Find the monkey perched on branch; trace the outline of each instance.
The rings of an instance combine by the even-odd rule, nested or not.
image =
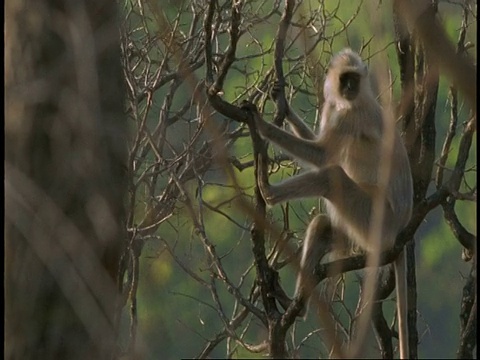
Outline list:
[[[349,49],[344,49],[333,57],[329,65],[324,85],[324,102],[318,135],[313,132],[288,104],[286,118],[292,130],[292,134],[264,121],[257,111],[253,111],[256,128],[261,136],[287,152],[295,159],[307,164],[311,169],[304,173],[292,177],[277,184],[269,185],[267,176],[259,165],[258,185],[266,203],[272,205],[290,200],[309,197],[322,197],[326,202],[327,215],[319,215],[312,220],[306,232],[294,296],[307,300],[312,290],[314,267],[328,251],[332,231],[346,235],[353,243],[367,251],[382,251],[392,249],[398,234],[406,225],[411,217],[413,198],[412,179],[408,157],[399,133],[395,131],[390,161],[391,171],[384,189],[380,182],[380,165],[383,154],[382,143],[386,125],[382,110],[372,90],[366,65],[356,53]],[[395,273],[397,293],[397,306],[399,329],[400,358],[408,358],[407,330],[406,265],[403,251],[395,262]],[[370,232],[375,197],[384,193],[382,204],[383,216],[380,228],[380,244],[372,243]]]

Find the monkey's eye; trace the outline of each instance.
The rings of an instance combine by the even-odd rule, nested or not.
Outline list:
[[[355,99],[359,92],[361,76],[355,72],[346,72],[341,74],[339,79],[340,81],[339,87],[339,91],[342,96],[348,100],[352,100]]]

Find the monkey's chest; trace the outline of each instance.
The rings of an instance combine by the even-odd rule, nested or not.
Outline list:
[[[379,156],[376,152],[368,151],[371,149],[366,149],[362,146],[356,146],[349,149],[345,149],[341,153],[341,155],[338,160],[338,165],[340,165],[348,176],[357,184],[366,184],[375,186],[377,182],[378,167],[380,162]]]

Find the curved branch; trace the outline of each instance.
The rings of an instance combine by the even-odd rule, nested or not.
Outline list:
[[[447,184],[447,186],[451,193],[458,192],[465,171],[466,165],[471,147],[474,133],[476,132],[476,116],[473,116],[466,125],[460,140],[458,155],[453,172]],[[454,211],[454,206],[455,202],[452,196],[443,205],[445,219],[451,228],[455,236],[466,250],[466,259],[470,258],[473,255],[476,242],[476,237],[465,229],[458,219]]]
[[[276,111],[273,123],[280,127],[285,117],[287,110],[287,105],[284,88],[286,84],[282,65],[285,49],[285,41],[287,32],[293,15],[293,11],[295,4],[295,0],[285,0],[285,6],[283,14],[277,30],[274,54],[274,65],[277,82],[278,82],[280,91],[275,100],[276,106]]]
[[[444,30],[440,25],[436,17],[430,15],[431,9],[427,1],[412,2],[408,1],[395,0],[398,11],[407,22],[414,25],[418,35],[422,40],[426,50],[436,60],[443,71],[450,79],[454,81],[459,90],[464,94],[473,110],[476,111],[477,96],[476,81],[476,69],[471,58],[466,56],[459,56]]]
[[[473,351],[476,346],[477,311],[476,276],[475,272],[476,264],[472,264],[472,269],[464,287],[461,305],[461,314],[460,312],[461,326],[460,343],[457,352],[457,358],[462,359],[473,358]]]
[[[241,1],[232,1],[231,16],[231,23],[229,31],[230,37],[230,43],[227,50],[222,63],[220,69],[217,79],[214,84],[213,87],[218,90],[224,89],[223,88],[224,81],[226,77],[230,67],[235,60],[236,49],[238,41],[240,37],[240,31],[239,31],[241,16]]]
[[[215,9],[215,1],[213,0],[209,2],[204,21],[205,40],[206,78],[210,93],[215,95],[223,89],[224,82],[229,70],[235,59],[237,44],[240,37],[241,9],[241,1],[232,1],[231,16],[230,29],[229,27],[230,41],[228,47],[222,61],[217,78],[214,82],[213,77],[212,43],[212,26],[213,16]]]
[[[244,101],[242,108],[247,115],[248,119],[247,124],[249,128],[253,144],[254,160],[255,164],[254,169],[257,182],[255,189],[255,209],[256,215],[251,231],[251,235],[253,246],[253,251],[257,273],[257,280],[260,287],[262,299],[269,322],[269,352],[272,358],[286,358],[287,354],[285,338],[287,328],[281,327],[281,316],[276,304],[276,299],[274,295],[278,290],[275,285],[278,284],[278,274],[268,263],[265,250],[266,204],[260,191],[258,184],[258,173],[260,166],[263,174],[267,174],[268,168],[268,164],[267,143],[261,139],[255,127],[254,112],[259,112],[254,105]]]

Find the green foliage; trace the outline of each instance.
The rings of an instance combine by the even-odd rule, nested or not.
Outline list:
[[[215,163],[209,172],[184,184],[196,221],[200,222],[206,233],[200,234],[193,224],[187,203],[181,198],[177,199],[172,216],[160,226],[144,248],[140,262],[140,277],[138,292],[138,321],[140,341],[146,344],[145,354],[147,359],[166,358],[190,358],[199,354],[207,341],[223,330],[224,320],[216,309],[220,304],[225,314],[232,314],[237,305],[222,279],[211,274],[218,274],[206,249],[203,236],[210,242],[230,280],[246,297],[255,280],[250,229],[252,219],[242,206],[253,201],[255,180],[252,165],[242,170],[234,168],[234,179],[224,170],[224,164]],[[331,55],[347,45],[357,50],[371,41],[374,45],[366,47],[362,54],[373,65],[377,59],[388,60],[391,68],[393,98],[398,100],[400,88],[398,68],[393,40],[393,30],[390,1],[379,2],[372,14],[371,7],[361,1],[326,1],[325,14],[335,14],[326,24],[324,37],[329,40],[321,43],[308,59],[284,62],[292,104],[313,126],[318,117],[315,106],[322,100],[318,91],[323,69]],[[418,295],[421,330],[428,329],[420,347],[422,357],[453,355],[458,341],[458,311],[463,280],[461,274],[469,267],[460,261],[460,245],[444,222],[440,211],[434,211],[428,216],[417,237]],[[235,63],[225,81],[223,99],[237,104],[249,95],[246,89],[256,89],[272,67],[274,38],[280,15],[276,15],[247,29],[238,44]],[[269,208],[267,220],[279,231],[285,219],[294,235],[291,241],[292,248],[296,249],[298,239],[302,239],[309,219],[321,209],[317,199],[303,200]],[[169,160],[187,147],[189,136],[197,130],[198,123],[190,111],[168,129],[165,155]],[[346,275],[346,292],[342,301],[334,305],[343,324],[348,324],[355,309],[358,293],[358,280],[354,273]],[[437,102],[437,155],[450,122],[448,99],[448,84],[442,77]],[[223,150],[243,164],[253,161],[252,144],[247,129],[242,129],[243,135]],[[155,91],[152,105],[148,110],[146,128],[151,133],[158,124],[161,107],[170,90],[168,85]],[[468,230],[476,233],[476,209],[473,202],[457,202],[456,211]],[[169,117],[190,102],[193,92],[189,84],[183,84],[173,94]],[[135,224],[142,220],[148,208],[148,184],[142,184],[136,192]],[[161,27],[147,5],[144,19],[138,14],[132,17],[130,27],[135,28],[145,23],[149,32],[156,35]],[[297,165],[285,161],[275,165],[269,180],[274,183],[293,175],[298,169]],[[156,67],[171,51],[158,37],[147,51],[153,61],[150,66]],[[256,318],[244,321],[253,323],[244,340],[256,345],[266,339],[265,329]],[[253,20],[271,11],[267,2],[248,1],[243,8]],[[445,12],[444,19],[449,36],[456,42],[461,16]],[[288,266],[280,270],[282,285],[290,296],[293,292],[295,272]],[[323,334],[314,334],[306,343],[308,356],[317,356],[323,351],[321,341]],[[178,18],[179,8],[189,9],[184,1],[181,5],[162,2],[162,12],[171,22]],[[296,326],[293,336],[298,341],[320,326],[313,315],[305,327]],[[304,1],[293,22],[301,22],[304,11],[318,11],[319,1]],[[291,59],[302,55],[306,47],[302,36],[286,52]],[[446,168],[452,170],[459,148],[458,138],[453,141]],[[264,354],[252,354],[239,345],[233,353],[233,358],[258,358]],[[221,54],[226,50],[229,40],[226,32],[218,36],[215,51]],[[191,17],[186,10],[180,17],[179,32],[188,33]],[[372,18],[382,19],[383,33],[373,38]],[[394,305],[390,297],[384,304],[388,322],[394,315]],[[137,175],[159,160],[150,152]],[[214,357],[225,357],[227,344],[225,340],[210,355]],[[162,189],[170,178],[167,171],[160,175],[156,190]],[[476,170],[466,174],[466,185],[476,184]],[[272,103],[267,100],[264,112],[269,119],[274,110]],[[202,282],[216,285],[217,304],[213,294]],[[212,139],[211,132],[199,137],[197,144]],[[201,67],[194,75],[199,79],[205,78],[205,68]],[[182,265],[193,271],[200,281],[185,273]],[[463,121],[469,116],[462,106],[459,118]],[[267,253],[277,239],[267,238]],[[476,169],[476,158],[471,158],[468,167]],[[294,27],[288,35],[292,38],[297,35],[298,27]],[[275,158],[279,151],[270,148],[270,157]],[[141,36],[133,32],[131,41],[138,41]],[[174,70],[179,64],[173,61],[167,65]],[[137,77],[145,70],[139,67],[134,73]],[[127,12],[135,5],[126,1]],[[471,155],[475,155],[476,143],[474,139]],[[213,119],[222,125],[225,118]],[[457,133],[462,132],[462,124],[458,123]],[[224,10],[223,16],[229,17],[229,10]],[[143,110],[146,105],[142,101],[139,105]],[[218,6],[229,7],[220,1]],[[470,189],[464,184],[461,191]],[[372,49],[382,49],[378,54]],[[446,178],[451,170],[445,170]]]

